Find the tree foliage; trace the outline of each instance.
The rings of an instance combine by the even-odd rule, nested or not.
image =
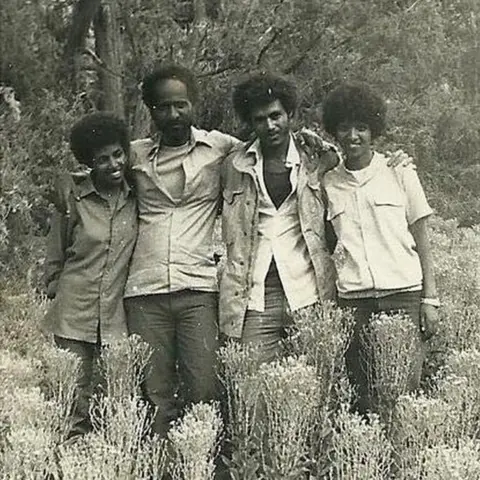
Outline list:
[[[22,106],[22,120],[13,126],[8,108],[0,104],[1,158],[3,177],[11,174],[17,187],[15,201],[5,179],[0,187],[0,256],[6,261],[6,245],[18,244],[23,237],[10,226],[10,217],[20,209],[25,215],[21,228],[32,236],[44,226],[53,171],[72,165],[65,141],[69,127],[80,113],[111,105],[112,90],[105,91],[103,78],[109,75],[116,79],[116,96],[122,95],[124,102],[122,106],[136,136],[147,134],[149,126],[148,114],[141,103],[139,85],[143,74],[157,62],[174,61],[193,68],[201,83],[202,98],[197,108],[198,123],[207,128],[217,128],[240,134],[241,127],[235,117],[230,99],[232,87],[244,73],[257,69],[275,70],[294,76],[302,97],[298,124],[320,124],[322,98],[339,82],[352,80],[368,82],[387,99],[389,107],[389,130],[380,147],[386,149],[400,147],[413,154],[433,205],[442,215],[459,217],[464,224],[478,222],[476,190],[480,174],[479,92],[480,52],[480,3],[475,0],[329,0],[241,0],[234,2],[214,0],[30,0],[3,0],[0,12],[0,83],[13,88]],[[92,23],[100,8],[115,12],[114,33],[121,42],[122,65],[101,52],[104,40],[95,37]],[[73,83],[69,77],[72,58],[76,55]]]

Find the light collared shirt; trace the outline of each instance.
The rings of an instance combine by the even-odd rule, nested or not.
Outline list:
[[[189,289],[203,291],[217,291],[217,271],[214,257],[213,232],[218,209],[220,193],[220,172],[223,159],[238,142],[235,138],[217,131],[209,132],[192,128],[191,140],[187,146],[177,148],[162,148],[159,140],[145,139],[132,142],[132,170],[136,187],[139,215],[139,231],[125,291],[125,297],[166,293]]]
[[[324,184],[328,199],[328,212],[327,219],[331,221],[344,255],[344,262],[338,273],[337,287],[340,296],[347,297],[363,296],[377,293],[420,289],[422,284],[422,270],[414,239],[409,229],[410,225],[432,213],[417,175],[413,166],[391,168],[387,166],[387,159],[375,151],[371,164],[360,172],[349,172],[343,163],[325,175]]]
[[[248,309],[263,312],[265,308],[265,279],[273,258],[275,261],[278,272],[290,309],[295,310],[315,303],[318,299],[315,273],[301,229],[297,199],[297,185],[300,162],[300,156],[295,146],[293,139],[290,139],[285,165],[291,169],[290,178],[292,189],[288,196],[278,209],[274,205],[267,191],[264,178],[263,169],[264,160],[261,152],[259,140],[255,141],[247,151],[247,155],[255,156],[256,162],[253,168],[259,195],[258,247],[254,260],[252,279],[253,283],[248,302]]]
[[[135,198],[126,182],[118,197],[110,199],[97,191],[88,174],[78,186],[80,199],[72,202],[72,211],[69,217],[55,211],[47,241],[46,278],[48,296],[55,297],[45,319],[45,326],[52,334],[65,338],[97,344],[99,332],[102,343],[107,343],[127,333],[126,317],[123,307],[123,293],[128,271],[129,261],[135,244],[137,233],[137,214]]]

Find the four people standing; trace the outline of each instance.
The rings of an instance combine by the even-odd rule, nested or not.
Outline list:
[[[280,354],[281,342],[291,318],[292,311],[336,297],[335,272],[325,232],[326,202],[322,182],[325,172],[339,163],[339,155],[333,146],[317,138],[313,154],[292,132],[292,121],[298,103],[295,85],[280,76],[263,73],[251,76],[234,89],[234,105],[237,113],[256,136],[245,144],[222,132],[198,130],[192,126],[197,87],[192,73],[183,67],[171,65],[156,70],[145,77],[142,88],[143,98],[157,129],[155,137],[133,141],[127,169],[138,203],[138,234],[134,249],[132,241],[119,266],[130,260],[128,275],[121,284],[129,332],[138,334],[154,348],[144,384],[145,397],[157,408],[153,430],[163,436],[177,415],[176,393],[182,388],[181,396],[187,402],[209,401],[217,397],[216,358],[220,331],[227,336],[258,345],[264,362],[272,360]],[[220,199],[223,199],[222,231],[227,250],[225,267],[221,277],[219,302],[213,235]],[[65,202],[69,202],[70,190],[74,189],[78,200],[82,185],[64,187]],[[328,202],[328,214],[336,226]]]

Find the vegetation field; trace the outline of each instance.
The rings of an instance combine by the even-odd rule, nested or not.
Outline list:
[[[479,305],[480,201],[477,189],[480,181],[480,2],[474,0],[241,0],[233,2],[213,0],[2,0],[0,15],[0,385],[0,479],[154,479],[166,472],[175,479],[200,480],[212,478],[214,465],[232,479],[379,479],[476,480],[480,478],[480,321]],[[68,149],[68,133],[76,118],[93,110],[113,110],[128,119],[135,139],[150,133],[148,114],[141,102],[139,84],[144,73],[158,61],[177,61],[193,69],[199,78],[198,124],[206,128],[217,128],[245,138],[249,134],[234,116],[231,100],[232,86],[246,73],[256,69],[272,70],[294,77],[302,98],[296,122],[321,129],[321,103],[326,94],[341,81],[361,81],[370,84],[388,100],[389,130],[377,149],[385,151],[400,147],[412,155],[436,215],[431,224],[436,270],[442,304],[440,331],[427,345],[423,390],[414,395],[406,395],[412,333],[402,317],[378,317],[368,333],[379,379],[373,392],[379,415],[364,420],[349,409],[354,395],[345,378],[342,356],[349,339],[351,317],[331,306],[313,308],[298,317],[283,361],[259,367],[255,359],[256,352],[228,344],[220,353],[220,378],[225,400],[221,405],[197,405],[187,410],[166,441],[147,435],[150,415],[139,394],[140,374],[150,352],[134,337],[104,350],[98,366],[99,382],[92,407],[95,431],[78,443],[65,442],[77,366],[74,358],[55,349],[40,328],[47,303],[41,290],[45,240],[52,208],[54,178],[58,172],[77,168]]]
[[[187,409],[164,442],[148,434],[149,413],[140,396],[141,371],[149,355],[148,348],[133,336],[104,350],[98,365],[99,382],[91,409],[95,430],[78,443],[65,442],[74,390],[77,361],[67,353],[56,350],[40,329],[47,302],[32,289],[12,285],[2,291],[0,331],[0,476],[6,479],[134,479],[161,478],[161,472],[170,472],[173,478],[193,480],[213,479],[214,464],[219,464],[227,479],[328,479],[351,480],[378,479],[477,480],[480,475],[480,369],[480,327],[478,270],[479,230],[458,228],[455,222],[433,219],[432,232],[439,285],[442,300],[440,332],[426,344],[426,372],[421,393],[406,394],[413,336],[409,323],[399,316],[377,318],[369,333],[377,374],[374,396],[379,414],[366,419],[351,412],[350,406],[354,395],[344,375],[343,356],[351,325],[351,315],[329,306],[311,308],[295,318],[296,324],[283,361],[259,366],[255,359],[256,351],[229,344],[220,351],[221,370],[220,377],[225,397],[224,405],[195,405]]]

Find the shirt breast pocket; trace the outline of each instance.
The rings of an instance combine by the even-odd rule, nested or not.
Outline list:
[[[375,209],[379,218],[384,222],[394,225],[398,225],[402,222],[406,222],[406,210],[405,199],[401,192],[393,190],[389,192],[384,190],[380,190],[372,193],[372,199]]]

